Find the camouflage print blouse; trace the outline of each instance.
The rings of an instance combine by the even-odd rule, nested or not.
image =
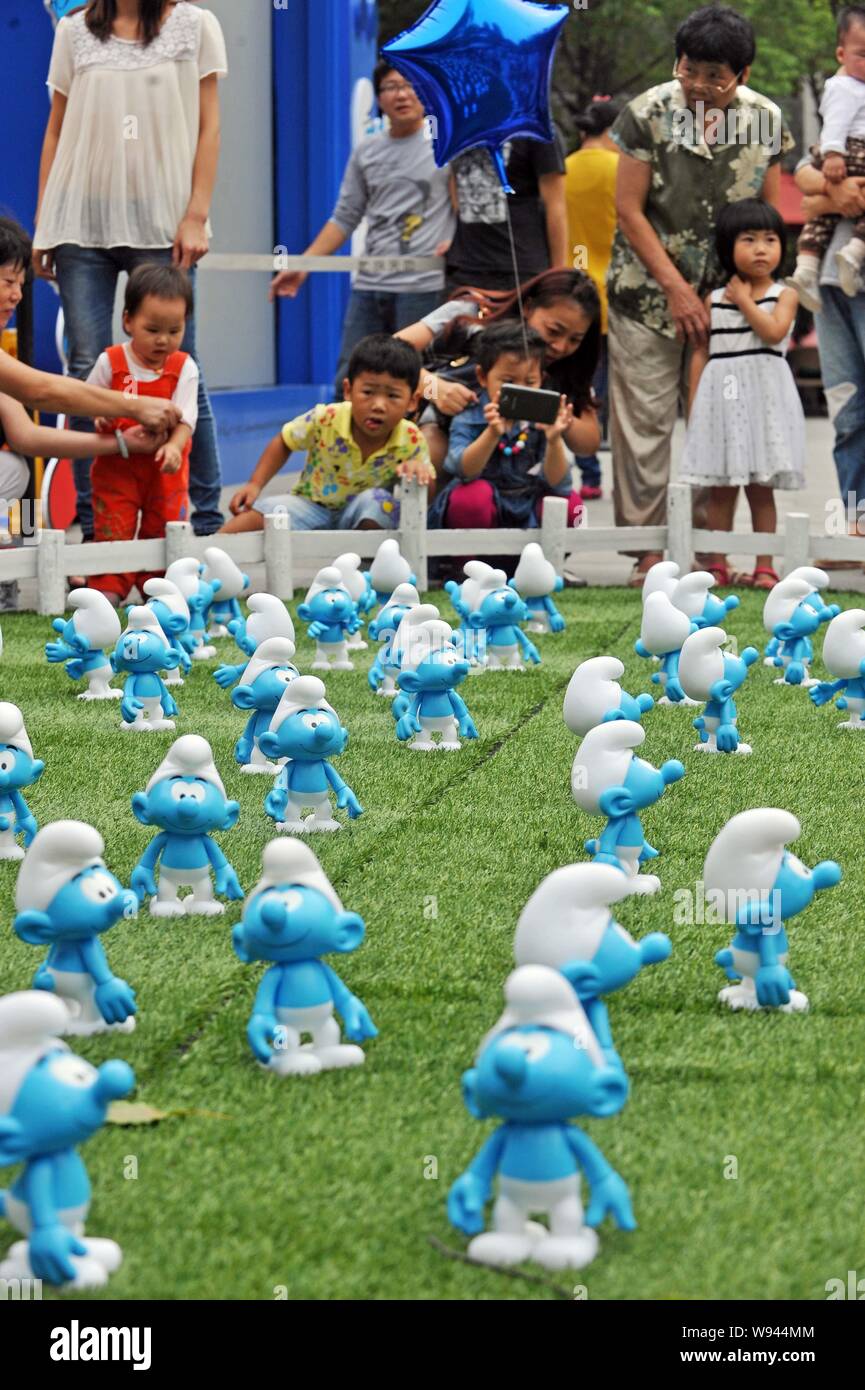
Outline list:
[[[641,94],[624,107],[610,133],[624,153],[652,165],[652,174],[645,212],[667,253],[685,279],[703,296],[726,282],[714,250],[715,217],[725,203],[760,196],[767,170],[793,148],[794,142],[777,104],[741,84],[729,108],[714,114],[707,102],[706,124],[714,143],[708,144],[686,105],[680,83],[673,79]],[[665,294],[617,227],[607,282],[610,306],[623,315],[636,320],[666,337],[676,337]]]

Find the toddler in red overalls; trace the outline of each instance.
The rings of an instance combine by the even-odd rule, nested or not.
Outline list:
[[[91,475],[95,541],[114,541],[165,537],[166,522],[189,519],[188,463],[193,433],[197,424],[198,368],[190,355],[178,349],[184,335],[187,315],[192,312],[192,291],[187,275],[176,267],[154,263],[141,265],[131,273],[126,288],[122,326],[130,341],[109,347],[97,360],[88,382],[138,396],[144,395],[172,400],[181,409],[181,421],[166,441],[154,454],[114,455],[94,460]],[[135,585],[142,592],[150,572],[95,575],[88,582],[119,605]],[[98,426],[112,430],[128,427],[129,420],[98,421]]]

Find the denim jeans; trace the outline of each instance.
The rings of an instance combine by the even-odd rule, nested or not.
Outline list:
[[[397,527],[399,519],[399,503],[394,499],[392,490],[383,488],[370,488],[356,495],[341,510],[329,507],[304,497],[292,494],[267,495],[255,503],[255,509],[264,515],[289,514],[293,530],[355,529],[366,519],[385,529]]]
[[[171,249],[101,248],[62,244],[55,249],[55,266],[65,320],[69,375],[82,380],[86,379],[100,354],[113,342],[113,311],[118,274],[145,262],[171,263]],[[198,402],[199,414],[190,456],[190,494],[193,510],[192,522],[196,535],[208,535],[218,530],[224,521],[220,506],[222,476],[215,424],[210,400],[202,377],[199,384]],[[91,460],[79,460],[73,463],[79,519],[85,541],[93,538],[93,519],[90,483]],[[195,343],[195,320],[189,317],[181,347],[198,362]],[[68,423],[70,428],[92,431],[92,421],[74,416]],[[194,286],[195,270],[189,273]]]
[[[815,317],[823,382],[830,418],[835,434],[834,457],[841,496],[848,509],[848,519],[855,523],[858,504],[865,499],[865,292],[849,298],[838,286],[821,285],[823,308]]]
[[[343,397],[343,382],[352,350],[362,338],[374,333],[393,333],[416,322],[437,307],[442,301],[443,291],[417,292],[385,292],[352,290],[343,324],[339,361],[336,372],[334,387],[334,399],[341,401]]]
[[[608,395],[607,335],[603,335],[600,340],[601,345],[597,367],[593,381],[593,389],[600,400],[599,417],[603,437],[605,436],[608,413],[607,399]],[[575,462],[580,471],[583,485],[593,487],[601,487],[601,466],[596,454],[591,456],[575,456]]]

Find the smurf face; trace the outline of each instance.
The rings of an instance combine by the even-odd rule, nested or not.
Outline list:
[[[317,889],[294,884],[286,884],[269,889],[255,896],[247,905],[242,922],[233,931],[233,945],[239,957],[246,962],[261,959],[279,962],[313,959],[332,952],[350,952],[359,945],[365,933],[364,923],[357,914],[339,912],[325,895]]]
[[[130,890],[125,890],[117,878],[104,865],[98,864],[88,867],[75,876],[56,893],[47,910],[55,931],[56,938],[103,933],[122,917],[131,918],[137,914],[138,902],[136,894]]]
[[[684,766],[675,760],[671,760],[664,764],[661,769],[657,769],[645,760],[633,756],[624,784],[633,799],[635,809],[642,809],[654,804],[661,798],[668,783],[677,780],[684,775]]]
[[[10,1115],[20,1123],[26,1134],[30,1154],[45,1154],[66,1149],[83,1142],[99,1129],[105,1121],[108,1104],[127,1095],[134,1087],[134,1073],[124,1061],[110,1061],[97,1068],[69,1051],[57,1049],[44,1055],[30,1070],[18,1093]]]
[[[152,672],[167,666],[167,649],[163,642],[151,632],[136,631],[123,634],[116,646],[114,656],[117,669],[123,669],[139,672]]]
[[[731,595],[725,601],[711,593],[707,593],[702,613],[699,618],[694,620],[699,627],[709,627],[722,625],[723,620],[731,609],[739,605],[738,597]]]
[[[806,908],[819,890],[833,886],[840,881],[841,873],[839,866],[832,861],[821,861],[811,870],[792,853],[785,851],[773,891],[780,894],[780,916],[782,921],[788,920]]]
[[[343,751],[348,741],[348,731],[340,725],[336,716],[328,711],[316,708],[310,708],[295,713],[284,720],[275,731],[261,735],[259,745],[267,757],[289,757],[293,759],[318,759],[337,755]]]
[[[403,672],[397,680],[403,689],[414,691],[440,691],[454,688],[469,674],[470,666],[468,662],[460,658],[455,649],[443,648],[432,653],[420,663],[414,672]],[[414,680],[408,679],[413,676]]]
[[[494,1115],[525,1123],[562,1120],[582,1114],[612,1114],[621,1108],[627,1096],[627,1080],[611,1069],[596,1066],[580,1040],[548,1028],[532,1026],[509,1029],[495,1037],[484,1047],[476,1066],[463,1075],[463,1095],[468,1108],[479,1117]]]
[[[305,619],[310,619],[331,625],[347,622],[352,616],[355,606],[349,594],[343,589],[326,589],[315,595],[313,599],[302,606],[305,611],[300,615]]]
[[[407,607],[393,606],[385,608],[369,625],[368,631],[373,640],[383,640],[386,636],[395,634],[405,614],[411,610]]]
[[[219,788],[205,779],[179,775],[160,780],[145,794],[137,794],[133,801],[134,813],[148,824],[157,824],[168,830],[183,834],[230,829],[239,815],[239,803],[226,801]]]
[[[288,684],[299,676],[299,671],[294,665],[274,667],[260,674],[251,685],[254,707],[260,710],[275,710]]]
[[[152,610],[163,632],[170,636],[175,636],[185,631],[187,627],[187,622],[182,613],[174,612],[161,601],[153,599],[149,601],[148,605]]]
[[[634,697],[622,690],[619,711],[619,715],[627,720],[639,723],[643,714],[653,707],[654,703],[651,696],[644,694]]]
[[[480,606],[481,625],[487,628],[522,622],[528,616],[526,607],[519,595],[510,588],[502,588],[486,596]]]
[[[44,762],[32,759],[26,752],[10,745],[0,745],[0,791],[14,790],[28,785],[37,779],[44,769]]]

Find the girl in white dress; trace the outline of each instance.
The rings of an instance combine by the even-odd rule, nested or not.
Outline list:
[[[711,322],[708,348],[696,348],[691,359],[689,430],[678,479],[709,488],[708,529],[731,531],[740,486],[745,488],[754,532],[773,533],[776,529],[775,488],[796,489],[804,486],[805,427],[803,410],[786,354],[798,302],[797,293],[772,278],[784,256],[786,238],[783,221],[775,208],[759,199],[745,199],[722,208],[716,227],[716,247],[721,264],[731,277],[724,289],[715,290],[705,299]],[[752,575],[730,575],[724,553],[713,554],[705,565],[721,585],[735,583],[769,590],[778,580],[771,554],[759,555]]]

